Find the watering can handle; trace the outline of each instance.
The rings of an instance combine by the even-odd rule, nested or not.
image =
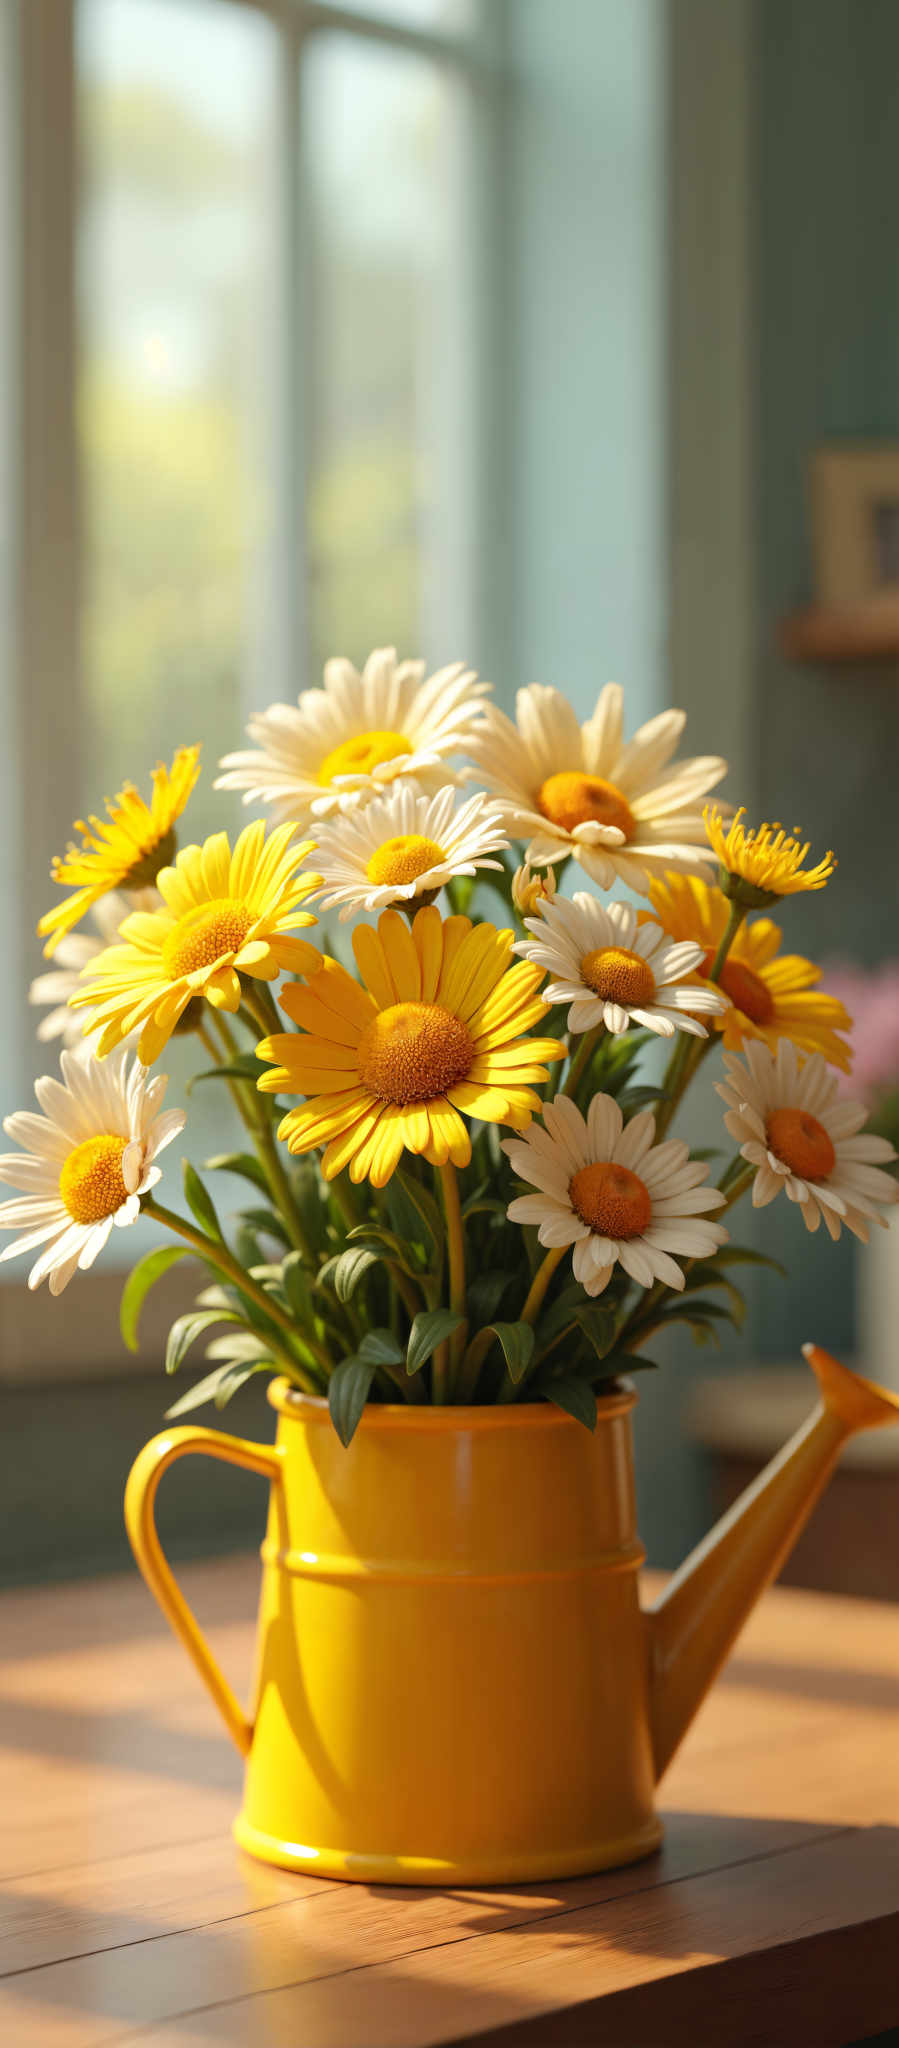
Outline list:
[[[274,1481],[281,1478],[279,1450],[198,1426],[176,1428],[154,1437],[140,1452],[130,1472],[125,1491],[125,1517],[128,1534],[139,1569],[176,1635],[180,1638],[212,1696],[239,1751],[248,1754],[254,1730],[223,1675],[173,1575],[161,1547],[154,1517],[155,1492],[163,1472],[179,1458],[193,1453],[206,1455],[257,1473]]]

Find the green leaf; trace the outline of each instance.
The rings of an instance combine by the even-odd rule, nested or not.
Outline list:
[[[185,1091],[188,1096],[192,1093],[194,1087],[201,1081],[217,1079],[230,1080],[256,1081],[263,1072],[270,1071],[265,1062],[259,1061],[254,1054],[244,1054],[237,1057],[234,1061],[202,1071],[190,1078],[186,1084]]]
[[[348,1302],[369,1269],[383,1262],[378,1253],[355,1245],[339,1255],[333,1262],[328,1262],[331,1269],[329,1276],[338,1299],[343,1303]]]
[[[288,1307],[300,1323],[313,1320],[313,1313],[310,1283],[301,1252],[294,1250],[286,1256],[281,1266],[281,1276]]]
[[[204,1161],[204,1170],[229,1172],[248,1180],[265,1195],[269,1194],[268,1182],[261,1164],[251,1153],[229,1153],[215,1156]]]
[[[259,1333],[241,1328],[225,1332],[212,1340],[206,1347],[205,1356],[210,1359],[265,1363],[273,1370],[278,1370],[277,1360],[265,1349]]]
[[[588,1301],[575,1311],[575,1321],[599,1360],[604,1360],[614,1339],[615,1317],[608,1308],[595,1305]]]
[[[627,1120],[645,1107],[654,1107],[669,1099],[667,1092],[660,1086],[638,1085],[622,1090],[617,1099],[623,1114]]]
[[[328,1391],[329,1412],[343,1447],[349,1446],[367,1401],[376,1368],[375,1364],[355,1355],[342,1361],[331,1375]]]
[[[287,1229],[279,1215],[271,1209],[254,1209],[240,1211],[239,1223],[249,1227],[252,1231],[273,1237],[287,1248],[291,1248],[291,1241]]]
[[[717,1251],[708,1263],[718,1265],[750,1264],[767,1267],[774,1270],[786,1278],[788,1269],[779,1261],[773,1257],[750,1248],[728,1243]]]
[[[464,1319],[460,1314],[443,1308],[418,1313],[413,1320],[406,1353],[406,1372],[411,1376],[421,1369],[436,1349],[442,1343],[460,1327]]]
[[[254,1374],[271,1370],[271,1362],[260,1361],[253,1363],[238,1363],[221,1365],[196,1383],[167,1410],[165,1419],[174,1419],[213,1400],[219,1410],[223,1409],[234,1393]]]
[[[744,1294],[726,1274],[707,1263],[701,1263],[692,1267],[685,1275],[685,1295],[706,1287],[724,1290],[728,1295],[730,1317],[736,1328],[741,1328],[745,1319],[746,1303]]]
[[[646,1357],[625,1352],[614,1352],[607,1355],[590,1375],[592,1383],[601,1380],[618,1377],[645,1370],[659,1370],[656,1362]]]
[[[500,1199],[475,1196],[462,1204],[462,1215],[465,1220],[482,1213],[505,1217],[508,1205]]]
[[[409,1173],[400,1168],[394,1174],[390,1187],[393,1199],[388,1198],[392,1210],[395,1203],[401,1209],[403,1200],[412,1212],[420,1236],[422,1225],[431,1247],[431,1253],[438,1261],[442,1260],[445,1231],[444,1219],[437,1204],[426,1188]],[[396,1224],[400,1237],[405,1239],[410,1233],[401,1219]]]
[[[289,1183],[300,1219],[305,1239],[314,1250],[320,1252],[327,1242],[328,1222],[327,1191],[323,1187],[316,1164],[304,1159],[293,1164],[289,1171]]]
[[[547,1399],[592,1431],[596,1428],[597,1414],[597,1401],[592,1389],[585,1380],[575,1376],[550,1375],[541,1383],[540,1390]]]
[[[690,1146],[690,1160],[707,1162],[725,1156],[721,1147],[704,1147]]]
[[[147,1295],[156,1282],[177,1262],[185,1258],[200,1256],[190,1248],[178,1246],[164,1246],[144,1254],[127,1278],[122,1294],[120,1308],[120,1328],[125,1345],[133,1352],[137,1351],[140,1314]]]
[[[374,1367],[381,1365],[399,1365],[404,1363],[404,1352],[389,1329],[376,1329],[365,1334],[358,1348],[358,1357]]]
[[[491,1323],[496,1315],[508,1287],[515,1275],[507,1270],[489,1268],[483,1272],[477,1273],[471,1281],[467,1291],[466,1305],[469,1319],[473,1328],[477,1330]]]
[[[236,1289],[216,1283],[202,1290],[196,1297],[196,1307],[201,1308],[219,1308],[227,1311],[235,1309],[239,1298]]]
[[[176,1372],[193,1344],[203,1331],[224,1321],[239,1322],[237,1315],[218,1309],[207,1311],[192,1311],[176,1319],[170,1331],[166,1350],[165,1371],[170,1375]]]
[[[522,1380],[532,1360],[535,1344],[535,1333],[532,1325],[519,1321],[513,1323],[503,1322],[492,1323],[489,1327],[501,1346],[510,1378],[517,1384]]]
[[[223,1236],[214,1205],[196,1170],[188,1160],[184,1158],[182,1165],[185,1197],[195,1219],[206,1236],[219,1243],[223,1242]]]
[[[421,1272],[421,1264],[409,1258],[410,1247],[393,1232],[375,1223],[356,1225],[348,1234],[348,1246],[357,1245],[362,1249],[372,1251],[381,1262],[386,1259],[400,1266],[410,1277],[417,1278]]]

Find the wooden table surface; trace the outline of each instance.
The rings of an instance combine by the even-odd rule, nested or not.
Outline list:
[[[642,2045],[844,2044],[884,2030],[899,2018],[899,1613],[888,1607],[781,1590],[766,1597],[662,1788],[668,1835],[660,1855],[601,1877],[504,1890],[439,1893],[333,1883],[271,1870],[238,1854],[228,1830],[239,1796],[240,1765],[199,1682],[135,1576],[5,1595],[0,1602],[0,2039],[11,2048],[96,2048],[129,2042],[162,2048],[417,2048],[440,2042]],[[258,1561],[244,1558],[186,1568],[182,1577],[227,1672],[245,1685],[250,1668]]]

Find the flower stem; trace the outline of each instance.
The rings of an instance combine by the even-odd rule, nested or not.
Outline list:
[[[583,1035],[577,1051],[572,1058],[567,1078],[561,1092],[566,1096],[573,1097],[604,1031],[606,1026],[601,1022]]]
[[[521,1312],[520,1321],[533,1324],[541,1307],[553,1275],[570,1247],[570,1246],[553,1247],[547,1252],[535,1274]]]
[[[466,1287],[464,1229],[456,1167],[449,1161],[438,1169],[440,1178],[447,1232],[449,1291],[449,1305],[451,1310],[464,1318]],[[466,1329],[464,1320],[435,1354],[434,1373],[435,1390],[439,1380],[443,1385],[443,1397],[446,1402],[453,1399],[454,1379],[465,1349]],[[445,1351],[445,1360],[439,1357]]]
[[[698,1038],[680,1032],[662,1084],[668,1098],[661,1105],[656,1120],[656,1143],[660,1142],[667,1132],[682,1098],[701,1061],[715,1042],[710,1028],[707,1038]],[[713,983],[719,983],[721,973],[737,933],[746,915],[746,909],[733,899],[729,905],[728,921],[707,979]]]
[[[206,1262],[213,1265],[265,1314],[267,1319],[275,1323],[293,1339],[301,1342],[326,1375],[332,1370],[330,1356],[314,1337],[298,1329],[294,1319],[275,1297],[265,1291],[236,1260],[224,1245],[212,1240],[181,1217],[158,1203],[149,1195],[144,1195],[141,1204],[142,1212],[188,1242]],[[282,1351],[283,1361],[306,1392],[319,1393],[320,1388],[288,1351]]]
[[[251,1077],[245,1082],[232,1084],[241,1099],[239,1103],[265,1173],[274,1205],[280,1211],[294,1246],[308,1263],[314,1264],[312,1253],[279,1151],[266,1107],[257,1108],[258,1095]],[[255,1025],[266,1037],[279,1023],[274,1004],[265,985],[260,983],[260,988],[244,986],[243,1003]],[[236,1053],[234,1041],[223,1019],[217,1018],[230,1051]]]

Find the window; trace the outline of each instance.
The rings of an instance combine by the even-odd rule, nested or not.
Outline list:
[[[240,744],[247,712],[316,682],[329,652],[360,659],[379,642],[438,660],[478,656],[474,590],[480,519],[475,454],[480,371],[475,283],[482,269],[472,179],[492,102],[481,46],[480,0],[388,0],[346,8],[287,0],[0,0],[4,86],[22,117],[3,134],[19,172],[2,186],[23,217],[2,247],[22,300],[6,334],[6,273],[1,278],[0,426],[22,413],[21,568],[10,522],[0,521],[0,597],[21,582],[20,690],[8,710],[21,742],[6,750],[5,856],[16,884],[2,903],[23,987],[40,964],[33,924],[48,902],[47,862],[69,837],[71,821],[185,741],[202,741],[205,773],[190,809],[194,834],[242,822],[241,810],[211,789],[219,754]],[[23,1006],[2,1028],[2,1109],[27,1102],[31,1076],[51,1063]],[[206,1132],[191,1115],[194,1156],[224,1149],[220,1106],[206,1090]],[[102,1273],[82,1281],[84,1347],[96,1364],[91,1290],[110,1291]],[[77,1364],[78,1337],[57,1320],[45,1343]],[[118,1348],[107,1307],[100,1347]],[[185,1060],[173,1046],[172,1099]],[[15,817],[27,789],[27,839]],[[28,1326],[43,1318],[38,1297],[28,1303]],[[4,633],[17,607],[0,607]]]

